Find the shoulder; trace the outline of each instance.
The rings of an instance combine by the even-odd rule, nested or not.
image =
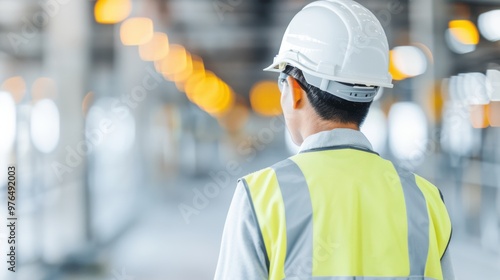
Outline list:
[[[432,183],[424,178],[413,172],[403,166],[392,163],[401,181],[406,181],[411,184],[415,183],[418,188],[422,193],[426,199],[437,199],[442,202],[442,196],[440,190]]]
[[[247,189],[251,190],[262,189],[266,189],[266,187],[276,182],[277,184],[275,169],[280,166],[289,161],[291,159],[286,159],[279,162],[269,167],[264,168],[249,174],[239,179],[239,182],[243,184]]]

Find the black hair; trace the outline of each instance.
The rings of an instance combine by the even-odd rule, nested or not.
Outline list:
[[[344,124],[354,124],[360,127],[365,120],[372,102],[368,102],[364,103],[360,102],[351,102],[333,95],[307,83],[301,70],[292,66],[287,66],[283,72],[295,79],[306,93],[308,99],[315,111],[323,120],[334,121]]]

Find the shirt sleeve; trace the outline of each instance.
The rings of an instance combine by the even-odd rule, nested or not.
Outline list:
[[[449,248],[448,249],[443,256],[441,260],[441,265],[442,269],[443,277],[444,280],[455,280],[454,271],[453,273],[453,268],[450,255]]]
[[[243,181],[239,181],[228,213],[222,238],[220,253],[214,280],[240,279],[253,280],[263,280],[268,279],[268,275],[267,254],[255,213],[245,185]]]

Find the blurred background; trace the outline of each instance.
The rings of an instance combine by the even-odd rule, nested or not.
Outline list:
[[[286,25],[308,0],[0,0],[0,220],[7,225],[7,166],[16,166],[17,191],[16,274],[7,270],[7,243],[10,232],[5,225],[0,227],[0,279],[30,279],[194,280],[213,279],[224,222],[237,178],[272,164],[293,154],[297,149],[288,138],[280,110],[276,75],[262,72],[277,53]],[[359,0],[378,17],[386,31],[391,49],[391,72],[395,81],[395,89],[387,89],[377,97],[363,130],[378,152],[427,178],[442,189],[454,225],[453,238],[450,248],[458,279],[500,279],[500,51],[500,0],[457,1],[431,0]]]

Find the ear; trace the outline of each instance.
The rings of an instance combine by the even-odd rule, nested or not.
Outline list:
[[[300,85],[299,84],[294,78],[290,77],[288,77],[288,81],[291,86],[293,102],[293,109],[299,109],[303,106],[304,102],[304,92]]]

